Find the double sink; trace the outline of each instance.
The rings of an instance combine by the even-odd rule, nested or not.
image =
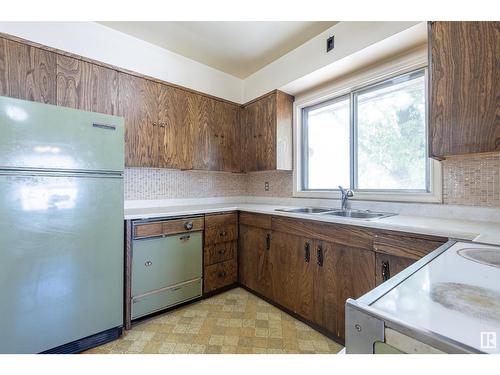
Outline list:
[[[368,220],[374,220],[396,215],[392,213],[376,212],[368,210],[345,210],[329,208],[303,207],[299,208],[291,208],[275,209],[275,211],[287,212],[292,213],[297,213],[319,215],[329,216],[342,217],[353,219]]]

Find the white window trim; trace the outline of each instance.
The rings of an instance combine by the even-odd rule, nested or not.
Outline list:
[[[341,194],[337,191],[317,191],[301,190],[302,159],[301,155],[302,123],[302,109],[349,93],[359,88],[425,67],[428,65],[427,48],[419,48],[388,62],[352,75],[316,91],[311,92],[295,98],[294,107],[294,123],[293,127],[294,153],[293,184],[293,196],[305,198],[324,198],[339,199]],[[388,201],[409,202],[442,203],[442,176],[441,163],[430,158],[429,173],[429,192],[423,192],[359,191],[355,190],[353,200]]]

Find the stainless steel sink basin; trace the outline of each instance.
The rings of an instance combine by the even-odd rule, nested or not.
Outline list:
[[[385,217],[394,216],[395,214],[390,213],[374,212],[370,211],[350,210],[344,210],[346,211],[339,210],[324,213],[324,215],[328,215],[342,217],[370,220],[383,218]]]
[[[298,208],[283,208],[275,209],[275,211],[294,213],[314,214],[324,216],[332,216],[349,218],[354,219],[369,220],[373,220],[387,217],[397,215],[392,213],[377,212],[366,210],[345,210],[330,208],[304,207]]]
[[[292,213],[303,213],[314,214],[325,213],[333,211],[335,209],[329,208],[324,208],[306,207],[303,207],[299,208],[279,209],[275,209],[275,211],[289,212]]]

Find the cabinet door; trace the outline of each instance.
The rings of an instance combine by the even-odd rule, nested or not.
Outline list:
[[[118,114],[118,72],[114,70],[86,62],[70,57],[57,55],[57,105],[89,111],[113,115]]]
[[[268,170],[272,170],[276,169],[276,93],[273,93],[258,101],[258,105],[259,107],[257,121],[257,143],[256,147],[257,153],[257,170],[261,171]]]
[[[241,136],[240,131],[240,107],[221,101],[215,101],[215,109],[217,123],[215,127],[216,136],[218,151],[219,161],[218,170],[230,172],[242,172],[241,162],[240,164],[241,156],[240,140]]]
[[[188,112],[190,127],[191,138],[193,145],[193,152],[191,156],[192,169],[203,170],[219,170],[218,159],[218,153],[217,142],[215,136],[216,133],[214,127],[215,122],[213,117],[215,108],[213,99],[201,95],[190,93],[188,99]]]
[[[270,254],[270,260],[272,275],[271,279],[274,299],[277,303],[285,307],[307,319],[311,320],[312,316],[313,280],[313,268],[314,260],[312,255],[313,247],[313,241],[303,237],[292,235],[288,233],[274,231],[272,234],[272,244]]]
[[[348,298],[356,299],[372,289],[376,286],[374,270],[375,266],[375,253],[370,250],[340,245],[338,244],[336,254],[336,264],[335,275],[337,282],[337,336],[341,338],[345,337],[345,303]]]
[[[0,38],[0,96],[6,96],[15,98],[49,104],[56,104],[56,54],[54,53],[9,40]]]
[[[272,282],[271,278],[272,272],[269,259],[269,253],[271,249],[271,232],[264,229],[242,225],[240,227],[240,247],[238,256],[239,258],[239,271],[240,283],[270,299],[273,299],[272,286]]]
[[[500,118],[498,114],[500,110],[500,83],[499,79],[500,55],[500,22],[433,22],[430,26],[430,114],[429,118],[430,142],[430,155],[439,158],[451,155],[496,151],[500,150]]]
[[[339,268],[337,264],[339,261],[338,253],[335,244],[329,242],[316,240],[311,255],[311,261],[315,262],[314,268],[313,291],[313,321],[335,335],[337,331],[337,316],[339,311],[337,294],[338,284],[338,276],[336,273]]]
[[[125,117],[125,165],[128,167],[161,167],[164,165],[163,160],[163,147],[160,148],[160,139],[162,135],[161,129],[158,125],[158,106],[157,102],[159,94],[159,88],[157,83],[133,76],[127,74],[119,73],[119,102],[118,115]]]
[[[259,106],[254,103],[249,105],[243,109],[242,133],[244,136],[244,140],[245,144],[244,149],[245,157],[244,164],[245,162],[244,168],[246,172],[256,171],[258,170],[257,163],[257,117]]]
[[[159,84],[158,109],[158,125],[159,139],[158,139],[161,164],[162,168],[189,169],[192,167],[191,156],[193,152],[190,132],[189,117],[187,113],[189,93],[185,91],[167,85]]]
[[[375,269],[376,285],[379,285],[386,281],[400,272],[415,262],[417,260],[408,258],[386,254],[376,253],[376,265]]]

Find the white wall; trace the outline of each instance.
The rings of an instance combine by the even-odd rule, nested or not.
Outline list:
[[[401,32],[420,23],[418,22],[340,22],[302,45],[251,75],[244,80],[243,101],[245,102],[257,97],[277,88],[282,88],[311,73],[317,71],[360,51],[374,44]],[[335,35],[335,49],[327,54],[326,50],[326,40],[330,35]]]
[[[230,75],[167,50],[117,31],[94,22],[0,22],[0,32],[12,35],[45,45],[147,75],[166,81],[239,103],[242,101],[242,80]]]

